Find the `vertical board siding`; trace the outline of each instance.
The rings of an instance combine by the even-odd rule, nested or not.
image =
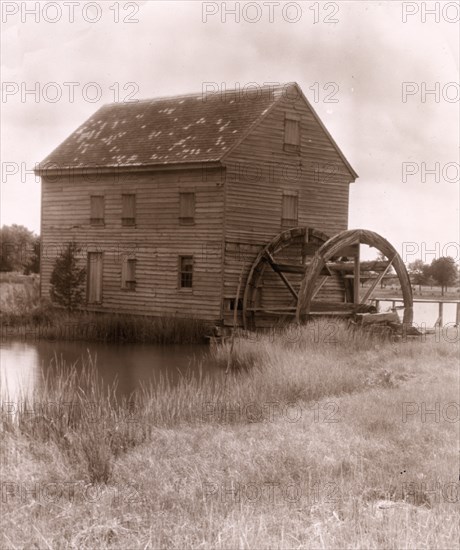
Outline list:
[[[132,193],[128,194],[124,193],[126,194],[122,194],[122,210],[121,214],[122,220],[122,225],[135,225],[136,209],[136,195]]]
[[[94,225],[104,225],[104,210],[105,212],[104,203],[104,195],[90,195],[90,223]]]
[[[292,223],[291,227],[298,225],[298,192],[288,192],[284,191],[282,197],[282,225],[284,226]]]
[[[286,115],[285,122],[285,131],[284,142],[285,144],[298,146],[300,143],[300,129],[299,120],[290,118]]]
[[[195,213],[195,192],[180,192],[180,210],[179,217],[182,223],[194,223]]]

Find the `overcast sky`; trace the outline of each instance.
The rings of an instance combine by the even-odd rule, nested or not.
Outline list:
[[[266,2],[244,7],[245,2],[239,2],[240,22],[228,12],[222,23],[223,6],[220,2],[176,1],[120,2],[117,11],[115,2],[75,2],[72,22],[69,6],[63,10],[60,20],[53,2],[42,2],[36,15],[27,13],[35,2],[2,2],[1,68],[2,72],[2,167],[1,224],[22,224],[39,233],[40,226],[40,185],[33,174],[24,172],[21,165],[30,170],[102,104],[125,99],[131,94],[137,99],[199,91],[207,81],[229,88],[250,83],[297,81],[360,177],[351,187],[349,226],[375,230],[391,241],[401,253],[404,243],[414,242],[419,252],[408,260],[420,257],[424,246],[458,256],[458,247],[446,245],[459,242],[459,110],[458,65],[459,43],[458,2],[425,3],[429,9],[439,5],[439,16],[422,13],[422,3],[390,1],[310,2]],[[433,173],[423,174],[423,162],[428,170],[439,170],[439,178]],[[76,83],[72,102],[68,82]],[[439,97],[423,91],[439,88]],[[38,95],[20,93],[37,87]],[[235,6],[235,2],[226,2],[227,10]],[[63,97],[54,101],[58,89]],[[429,262],[434,256],[421,257]],[[408,92],[403,102],[403,88]]]

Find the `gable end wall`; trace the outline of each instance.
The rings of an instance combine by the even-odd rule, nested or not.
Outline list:
[[[348,227],[349,185],[355,178],[301,96],[294,101],[284,96],[245,139],[223,160],[226,168],[224,286],[224,297],[234,300],[243,263],[244,267],[243,288],[247,273],[258,252],[280,232],[286,228],[281,225],[282,198],[283,191],[298,193],[299,198],[298,215],[298,225],[312,227],[332,236]],[[300,116],[301,140],[299,152],[284,151],[284,122],[286,113]]]

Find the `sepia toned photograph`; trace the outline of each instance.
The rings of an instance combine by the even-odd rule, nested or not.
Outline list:
[[[300,1],[99,0],[93,1],[1,0],[0,197],[0,550],[458,550],[460,541],[460,1],[338,0]]]

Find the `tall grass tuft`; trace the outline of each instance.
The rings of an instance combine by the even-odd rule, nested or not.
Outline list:
[[[5,311],[1,317],[2,324],[9,327],[8,333],[12,336],[25,337],[29,335],[39,335],[40,339],[51,340],[76,341],[95,341],[109,343],[193,344],[204,343],[211,330],[209,322],[191,318],[175,318],[147,317],[122,314],[99,314],[82,312],[70,313],[56,309],[46,304],[40,304],[33,310],[21,309],[16,300],[15,313]]]
[[[121,313],[94,313],[83,311],[69,313],[52,305],[48,300],[39,298],[39,277],[16,274],[3,274],[0,278],[0,322],[5,333],[12,337],[27,338],[29,334],[43,339],[112,342],[123,343],[184,344],[203,343],[211,331],[210,323],[199,319],[172,317],[151,317]]]

